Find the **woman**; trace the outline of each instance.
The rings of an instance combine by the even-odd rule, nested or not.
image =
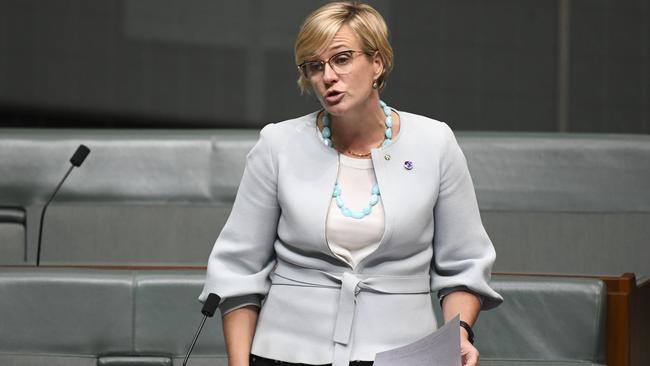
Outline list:
[[[443,123],[388,107],[379,97],[392,67],[392,52],[383,18],[368,5],[337,2],[325,5],[308,16],[300,31],[294,48],[301,89],[313,92],[324,109],[309,115],[263,127],[259,140],[247,156],[246,167],[230,217],[217,240],[209,260],[207,278],[201,299],[213,292],[225,298],[221,304],[229,365],[304,364],[372,364],[376,353],[413,342],[437,328],[429,292],[436,291],[441,299],[445,321],[461,314],[461,351],[464,365],[478,365],[478,352],[471,344],[471,327],[480,309],[495,307],[503,299],[488,286],[490,271],[496,254],[480,220],[474,191],[465,160],[450,129]]]

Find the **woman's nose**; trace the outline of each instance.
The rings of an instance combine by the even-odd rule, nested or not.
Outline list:
[[[329,63],[325,63],[323,71],[323,79],[325,83],[329,84],[338,79],[338,75],[333,69]]]

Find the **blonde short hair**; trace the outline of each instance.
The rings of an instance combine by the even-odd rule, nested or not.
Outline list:
[[[386,84],[386,79],[393,67],[393,51],[388,39],[388,28],[382,16],[373,8],[366,4],[344,1],[346,2],[332,2],[321,7],[310,14],[305,20],[297,36],[294,51],[296,66],[311,58],[319,53],[327,43],[331,41],[342,25],[348,25],[362,42],[362,51],[369,55],[373,55],[376,51],[384,63],[384,69],[377,81],[379,91],[383,90]],[[299,73],[298,84],[302,92],[310,90],[310,84],[303,74]]]

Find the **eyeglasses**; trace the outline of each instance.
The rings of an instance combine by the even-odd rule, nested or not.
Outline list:
[[[313,61],[306,61],[297,66],[302,72],[305,78],[310,79],[322,75],[325,69],[325,63],[329,64],[333,71],[338,75],[347,74],[351,72],[352,61],[356,53],[366,54],[366,52],[353,50],[346,50],[333,55],[326,61],[319,60]]]

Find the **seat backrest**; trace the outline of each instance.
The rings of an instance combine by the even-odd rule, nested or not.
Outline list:
[[[494,289],[504,297],[504,303],[492,310],[481,312],[475,327],[476,345],[480,352],[482,361],[489,365],[512,362],[531,363],[542,362],[546,365],[582,365],[587,364],[606,365],[606,323],[607,309],[606,298],[607,292],[604,283],[597,279],[550,276],[520,276],[500,275],[494,276],[491,283]]]
[[[90,356],[105,353],[119,352],[131,349],[133,342],[132,326],[133,312],[133,274],[128,271],[94,271],[43,269],[1,268],[0,273],[0,314],[2,321],[0,328],[0,353],[77,355]]]
[[[204,270],[170,271],[146,271],[78,269],[0,268],[0,314],[2,321],[0,328],[0,364],[4,365],[23,357],[47,360],[47,356],[67,360],[71,357],[82,358],[95,358],[101,356],[110,356],[103,361],[120,360],[120,356],[162,356],[177,359],[184,357],[202,317],[200,304],[197,299],[202,287],[205,276]],[[221,329],[221,320],[218,315],[209,319],[193,352],[194,356],[224,363],[226,358]]]

